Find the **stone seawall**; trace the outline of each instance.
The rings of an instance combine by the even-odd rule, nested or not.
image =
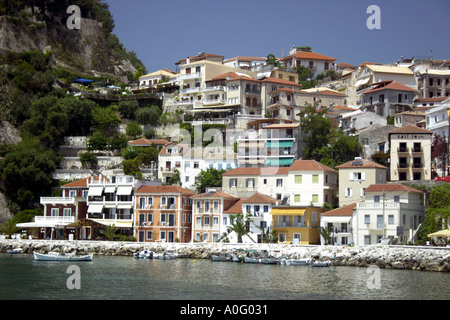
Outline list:
[[[180,258],[203,259],[209,259],[212,254],[223,253],[236,253],[242,250],[268,250],[289,258],[310,258],[332,261],[333,265],[367,267],[371,265],[375,265],[381,268],[439,271],[450,272],[450,248],[438,247],[387,246],[379,245],[351,247],[347,246],[324,246],[265,244],[215,244],[193,243],[189,244],[173,243],[147,243],[104,241],[21,240],[0,240],[0,253],[6,253],[9,249],[21,248],[23,253],[30,254],[34,251],[41,253],[46,253],[50,251],[58,252],[83,254],[92,253],[96,255],[129,256],[144,249],[160,253],[168,248],[176,250]]]

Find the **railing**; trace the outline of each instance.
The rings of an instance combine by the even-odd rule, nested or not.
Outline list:
[[[66,204],[69,203],[75,203],[76,199],[76,198],[83,199],[85,199],[81,197],[42,197],[40,198],[40,202],[41,204],[50,203]]]
[[[34,218],[35,222],[51,221],[68,222],[70,223],[75,222],[75,217],[73,216],[35,216]]]
[[[356,204],[358,208],[383,208],[383,203],[381,202],[360,202]],[[384,205],[385,208],[398,208],[400,207],[400,203],[398,202],[385,202]]]
[[[181,89],[180,92],[182,94],[186,94],[199,92],[200,91],[200,87],[195,87],[193,88],[189,88]]]
[[[204,87],[203,90],[204,92],[213,91],[225,91],[225,87],[223,86],[213,86],[209,87]]]
[[[196,73],[181,74],[179,75],[177,80],[186,80],[190,79],[201,78],[201,73],[199,72],[194,72]]]
[[[409,148],[407,147],[400,147],[398,148],[397,149],[398,153],[407,153],[409,152]]]

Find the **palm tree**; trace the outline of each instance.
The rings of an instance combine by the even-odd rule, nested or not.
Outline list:
[[[12,220],[14,219],[9,219],[9,220],[1,224],[0,232],[1,230],[1,232],[6,234],[8,237],[9,238],[19,230],[16,227],[16,223]]]
[[[247,221],[249,220],[248,218],[244,220],[244,216],[241,212],[240,214],[231,216],[230,217],[233,221],[229,230],[228,234],[232,232],[236,233],[238,239],[238,243],[242,243],[242,239],[245,235],[250,238],[254,243],[255,241],[248,235],[251,233],[249,229]]]
[[[319,231],[321,236],[325,239],[324,240],[325,244],[329,244],[328,243],[333,231],[333,227],[332,226],[328,226],[328,228],[320,227]]]
[[[113,224],[111,225],[107,225],[105,229],[100,230],[101,234],[104,235],[107,240],[113,240],[118,230],[118,228]]]

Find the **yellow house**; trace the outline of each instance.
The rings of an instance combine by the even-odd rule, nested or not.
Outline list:
[[[283,207],[273,207],[271,211],[272,219],[272,230],[275,230],[277,234],[279,243],[296,244],[320,244],[320,235],[319,231],[320,223],[320,213],[325,211],[325,208],[315,207],[295,206]]]

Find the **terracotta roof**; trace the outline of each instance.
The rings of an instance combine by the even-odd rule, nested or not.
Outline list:
[[[387,169],[387,167],[383,166],[382,165],[370,160],[366,159],[360,159],[362,160],[357,160],[355,161],[360,161],[363,164],[359,165],[358,165],[355,164],[354,166],[355,160],[350,161],[345,163],[338,166],[335,167],[339,169],[348,168],[356,168],[354,167],[361,168],[374,168]]]
[[[401,184],[373,184],[368,187],[365,190],[366,194],[368,192],[413,192],[423,193],[423,192],[414,188]]]
[[[415,92],[416,90],[408,86],[402,84],[395,81],[385,81],[381,82],[375,83],[372,86],[374,87],[364,92],[364,94],[375,92],[388,89],[392,90],[407,91]]]
[[[266,195],[257,192],[249,198],[241,202],[244,203],[269,203],[274,204],[276,203],[276,199]]]
[[[196,56],[187,57],[190,59],[190,62],[194,62],[196,61],[203,60],[207,57],[222,57],[222,61],[224,57],[225,56],[213,54],[208,53],[204,53]],[[187,58],[184,58],[175,63],[175,65],[177,65],[187,61]]]
[[[140,138],[140,139],[129,141],[128,142],[129,145],[149,145],[153,144],[158,145],[165,145],[170,143],[170,142],[164,139],[152,139]]]
[[[349,205],[341,207],[336,209],[321,213],[321,216],[351,216],[353,215],[353,211],[357,204],[358,203],[354,203]]]
[[[206,193],[197,194],[191,197],[192,198],[202,198],[206,197],[217,198],[227,198],[238,199],[238,197],[236,197],[224,191],[220,190],[214,190],[216,191],[204,192]]]
[[[447,97],[435,97],[431,98],[417,98],[413,101],[416,102],[440,102],[445,100],[449,98]]]
[[[285,123],[283,124],[271,124],[264,127],[264,129],[280,129],[295,128],[299,127],[300,124],[298,123]]]
[[[161,150],[159,154],[160,155],[164,156],[165,155],[171,155],[169,156],[179,155],[181,156],[190,149],[188,144],[182,144],[168,143],[170,144],[166,144]],[[171,145],[173,145],[177,147],[179,151],[178,153],[168,153],[167,151],[167,147]]]
[[[300,51],[294,54],[281,59],[282,60],[286,60],[290,59],[294,57],[297,59],[301,59],[320,60],[324,60],[333,61],[337,59],[335,58],[312,52],[308,52]]]
[[[413,125],[410,125],[395,129],[389,132],[389,134],[404,133],[416,133],[433,134],[433,132],[429,130],[417,127],[418,126]]]
[[[264,57],[252,57],[240,56],[236,56],[238,57],[231,58],[224,60],[224,62],[228,62],[236,60],[241,61],[248,62],[257,60],[260,61],[265,61],[268,59]]]
[[[338,63],[337,66],[340,68],[348,68],[352,69],[357,67],[355,66],[345,62],[340,62],[342,63]]]
[[[337,172],[337,171],[321,163],[314,160],[297,160],[289,167],[289,171],[297,170],[302,171],[322,171]]]
[[[242,203],[247,199],[241,199],[235,203],[229,208],[223,211],[224,214],[238,214],[242,213]]]
[[[85,188],[89,187],[87,185],[88,181],[89,181],[93,178],[98,181],[100,177],[96,176],[92,176],[90,177],[89,177],[78,180],[62,185],[61,188]],[[102,179],[106,179],[106,181],[110,181],[105,177],[102,177]]]
[[[180,193],[189,195],[193,195],[194,193],[193,192],[183,188],[179,186],[171,185],[143,185],[134,193],[168,193],[166,194],[175,193]]]
[[[259,80],[255,79],[248,75],[243,73],[229,72],[226,73],[213,78],[210,80],[206,81],[206,82],[222,80],[241,80],[254,81],[259,82]]]
[[[259,81],[264,82],[269,82],[283,84],[293,86],[301,87],[302,85],[285,79],[281,79],[272,77],[266,77],[263,79]]]

